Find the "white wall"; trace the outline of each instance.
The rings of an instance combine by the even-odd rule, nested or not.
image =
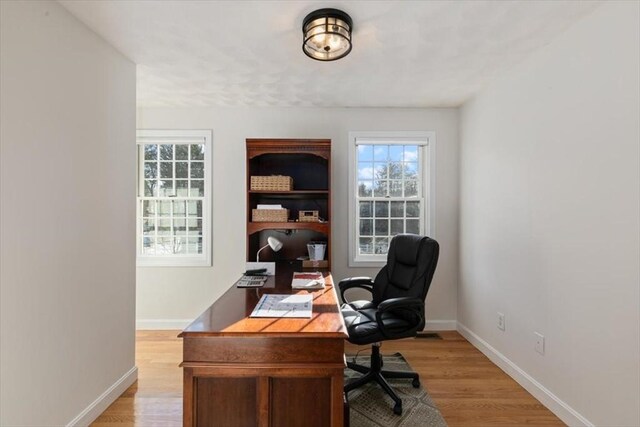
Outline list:
[[[116,392],[135,379],[134,359],[135,259],[134,235],[135,197],[135,66],[74,18],[56,2],[2,2],[1,11],[1,253],[0,426],[41,426],[64,425],[72,421],[89,422],[91,413],[76,418],[96,399],[119,380],[123,380]]]
[[[640,187],[639,34],[639,2],[607,3],[569,29],[561,37],[497,81],[461,110],[460,282],[458,292],[458,318],[464,333],[491,346],[550,392],[542,400],[572,424],[589,423],[605,426],[640,425],[639,282]],[[546,352],[543,357],[534,351],[534,330],[546,335]],[[506,332],[496,328],[498,310],[506,315]]]
[[[138,128],[213,129],[213,268],[137,268],[137,317],[139,327],[181,327],[180,319],[192,319],[198,315],[228,288],[244,269],[245,251],[245,198],[246,186],[245,163],[245,138],[330,138],[332,142],[332,203],[333,209],[332,234],[332,271],[336,279],[357,275],[374,275],[378,269],[348,267],[348,131],[383,130],[430,130],[436,132],[437,157],[435,238],[441,243],[441,256],[435,279],[427,298],[427,316],[429,321],[446,320],[453,326],[456,318],[458,191],[458,111],[454,109],[390,109],[244,108],[177,109],[145,108],[138,110]],[[165,323],[157,321],[163,319],[173,321]]]

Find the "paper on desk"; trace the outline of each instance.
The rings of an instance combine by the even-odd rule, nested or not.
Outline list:
[[[311,318],[312,314],[313,298],[312,294],[297,295],[281,294],[267,294],[262,296],[258,303],[249,317],[264,317],[287,318]]]

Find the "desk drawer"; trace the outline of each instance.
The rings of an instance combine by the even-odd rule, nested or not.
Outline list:
[[[283,363],[344,363],[344,340],[340,338],[325,338],[251,337],[192,337],[184,337],[183,356],[183,362],[230,363],[266,364]]]

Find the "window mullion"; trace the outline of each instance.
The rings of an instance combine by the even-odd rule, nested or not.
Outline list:
[[[386,175],[386,198],[390,197],[390,190],[391,182],[390,169],[389,148],[391,147],[387,147],[387,153],[386,170],[387,168]]]
[[[174,196],[170,202],[170,219],[169,217],[170,225],[170,234],[169,241],[171,245],[171,249],[172,255],[175,255],[176,241],[176,237],[174,228],[175,216],[175,211],[174,209],[175,205],[174,201],[177,194],[176,167],[176,144],[172,144],[172,192],[173,196]]]
[[[161,165],[160,158],[160,144],[157,144],[156,167],[156,171],[155,184],[154,188],[152,192],[152,196],[156,197],[155,205],[154,238],[154,255],[158,255],[159,241],[159,218],[160,220],[159,211],[160,207],[159,203],[160,187]]]
[[[161,165],[160,158],[160,145],[157,145],[158,149],[157,148],[158,152],[156,160],[156,168],[155,187],[153,192],[152,190],[152,195],[158,197],[159,197],[160,191],[159,193],[160,187],[160,173],[161,175],[160,169]]]
[[[138,179],[137,194],[138,197],[144,195],[144,179],[145,175],[144,160],[144,145],[138,145],[137,147],[138,163],[137,161],[138,172],[138,176],[142,176],[142,180]]]
[[[401,176],[401,197],[404,197],[405,195],[406,172],[406,168],[405,155],[406,146],[403,145],[402,155],[401,162],[402,171]],[[405,228],[406,230],[406,225]]]
[[[175,197],[177,193],[176,190],[176,184],[177,186],[176,179],[176,146],[174,143],[173,147],[172,172],[172,184],[173,194]]]
[[[187,193],[190,197],[191,193],[191,170],[192,160],[191,145],[188,145],[188,149],[187,170]],[[187,246],[187,250],[188,252],[188,248]]]
[[[159,214],[159,204],[157,200],[154,203],[154,254],[157,254],[158,250],[158,236]]]

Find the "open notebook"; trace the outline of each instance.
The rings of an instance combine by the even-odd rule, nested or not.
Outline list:
[[[312,318],[313,294],[296,295],[284,294],[267,294],[262,296],[258,303],[249,317],[264,317],[287,318]]]

